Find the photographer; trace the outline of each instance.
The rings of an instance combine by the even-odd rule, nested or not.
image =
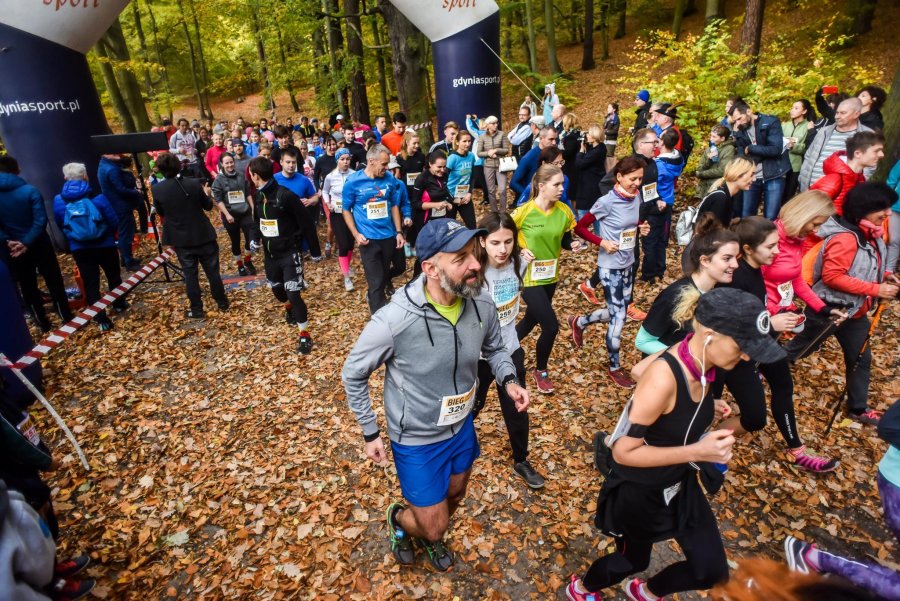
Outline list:
[[[579,220],[588,212],[593,204],[600,196],[600,182],[606,174],[605,166],[607,155],[607,148],[602,141],[602,130],[598,125],[592,125],[586,133],[582,132],[580,149],[574,160],[575,177],[578,181],[575,193],[576,208],[577,216]],[[599,223],[595,222],[594,229],[599,231]]]
[[[569,184],[568,193],[569,198],[577,198],[578,178],[575,163],[575,159],[585,139],[585,133],[577,126],[577,116],[573,113],[566,113],[562,118],[562,132],[560,136],[560,147],[563,152],[562,156],[564,161],[562,168],[564,174],[568,180]]]

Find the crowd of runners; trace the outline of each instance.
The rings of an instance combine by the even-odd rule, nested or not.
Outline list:
[[[171,149],[153,155],[150,177],[152,208],[163,219],[162,242],[174,248],[185,277],[189,319],[205,318],[199,271],[202,267],[219,310],[228,311],[216,232],[207,212],[214,211],[228,236],[236,274],[255,277],[259,266],[289,322],[298,328],[297,352],[315,353],[304,264],[337,257],[333,285],[354,292],[354,263],[362,270],[371,318],[350,351],[341,372],[348,402],[359,423],[367,457],[380,466],[394,459],[402,497],[386,511],[390,546],[398,564],[414,564],[419,549],[439,572],[455,564],[445,534],[464,497],[479,447],[476,424],[494,386],[509,437],[512,471],[528,488],[543,488],[546,474],[529,460],[530,396],[554,394],[560,369],[551,361],[563,322],[569,345],[606,351],[610,383],[633,392],[613,431],[593,435],[594,462],[603,477],[594,524],[615,541],[615,551],[599,558],[566,585],[569,601],[586,601],[624,580],[629,600],[652,600],[682,591],[710,589],[729,580],[725,550],[708,497],[720,488],[737,438],[764,428],[770,410],[783,440],[785,459],[817,475],[840,469],[839,459],[814,453],[804,442],[795,414],[792,364],[814,354],[832,336],[844,351],[847,417],[873,428],[890,444],[877,476],[888,525],[900,536],[900,409],[883,414],[869,398],[873,320],[898,295],[897,261],[900,254],[900,162],[895,165],[886,184],[867,181],[884,157],[880,113],[885,91],[869,86],[853,97],[817,94],[818,118],[811,102],[799,98],[785,120],[756,112],[740,98],[733,97],[703,146],[677,125],[679,107],[636,93],[636,122],[627,137],[615,103],[608,106],[603,122],[582,127],[548,86],[540,108],[527,98],[508,133],[495,115],[443,124],[443,138],[426,150],[401,111],[368,125],[336,114],[325,124],[313,119],[206,124],[185,120],[163,125]],[[65,183],[50,216],[68,239],[89,303],[100,299],[100,269],[111,289],[121,282],[120,266],[132,271],[141,265],[132,254],[132,234],[151,223],[130,165],[122,156],[105,155],[98,176],[101,189],[92,193],[84,164],[64,165]],[[0,156],[0,229],[5,259],[21,288],[23,305],[44,331],[52,328],[35,275],[40,272],[62,320],[71,318],[40,195],[19,177],[15,159]],[[900,599],[900,575],[885,567],[831,555],[791,536],[784,542],[791,570],[838,574],[880,598]],[[563,278],[562,252],[589,252],[596,251],[596,270],[575,274],[586,311],[560,317],[553,300]],[[647,569],[654,542],[676,539],[685,557],[644,581],[632,576]],[[693,151],[700,154],[696,202],[688,202],[673,228],[676,193],[691,187],[682,175]],[[368,380],[384,365],[384,427],[374,413]],[[656,293],[647,307],[634,306],[635,285]],[[39,488],[30,505],[50,514],[49,492]],[[625,346],[636,348],[644,358],[635,365],[624,365]],[[634,340],[624,336],[626,320],[641,322]],[[680,265],[668,265],[674,242],[681,244]],[[33,457],[35,471],[49,468],[47,453]],[[114,327],[109,315],[94,318],[103,331]],[[532,353],[520,344],[538,329]],[[630,153],[617,146],[619,139],[631,141]],[[29,481],[28,466],[15,476]]]

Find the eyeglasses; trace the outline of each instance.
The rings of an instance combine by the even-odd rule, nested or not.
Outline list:
[[[646,144],[659,145],[660,141],[658,139],[656,140],[650,141],[648,140],[639,142],[639,144]]]
[[[561,167],[565,164],[566,161],[563,159],[559,159],[551,163],[556,166]]]

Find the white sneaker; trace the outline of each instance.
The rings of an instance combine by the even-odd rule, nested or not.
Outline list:
[[[353,291],[355,288],[352,280],[349,276],[345,276],[344,279],[344,286],[346,291]]]

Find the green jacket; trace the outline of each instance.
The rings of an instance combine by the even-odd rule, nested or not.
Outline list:
[[[736,154],[734,140],[728,139],[717,146],[718,152],[718,160],[714,162],[707,156],[708,149],[703,153],[700,165],[696,173],[698,180],[698,187],[695,196],[702,199],[706,196],[715,181],[724,176],[725,167],[735,158]]]
[[[788,154],[791,165],[792,171],[796,173],[800,171],[806,147],[806,142],[809,123],[804,120],[795,126],[790,120],[782,123],[783,136],[786,138],[796,138],[797,140],[794,146],[789,150]]]

